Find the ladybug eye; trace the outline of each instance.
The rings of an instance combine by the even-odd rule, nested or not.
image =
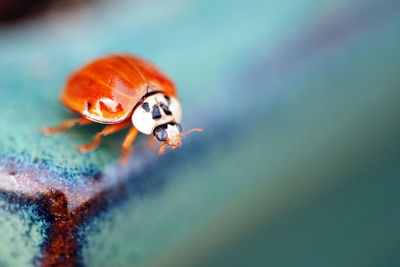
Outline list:
[[[161,128],[156,128],[155,132],[154,133],[154,134],[158,141],[165,141],[168,137],[167,131],[165,129]]]
[[[180,124],[178,123],[175,124],[175,125],[179,132],[182,132],[182,128]]]

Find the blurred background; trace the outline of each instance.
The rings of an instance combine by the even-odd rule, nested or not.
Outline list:
[[[79,263],[88,266],[400,266],[400,204],[399,126],[400,104],[400,2],[392,0],[329,1],[301,0],[270,1],[154,0],[81,1],[77,0],[0,0],[0,164],[4,170],[12,161],[18,174],[24,174],[34,170],[46,190],[61,183],[70,191],[77,192],[69,203],[79,202],[94,184],[93,177],[100,177],[101,188],[107,192],[123,188],[125,194],[76,226],[79,231],[78,249]],[[127,52],[147,58],[166,72],[176,83],[184,111],[183,128],[204,127],[204,132],[189,135],[180,148],[160,158],[145,150],[145,138],[137,139],[129,168],[121,171],[117,163],[123,133],[105,138],[99,150],[83,155],[76,152],[75,147],[88,141],[102,126],[77,127],[64,134],[49,138],[40,135],[39,128],[76,116],[59,103],[58,96],[68,74],[81,65],[99,56],[117,52]],[[0,262],[5,266],[33,265],[44,245],[29,232],[15,235],[29,235],[28,239],[13,239],[10,246],[22,253],[17,257],[2,245],[11,243],[0,236]],[[54,184],[51,179],[43,169],[50,170],[57,178]]]

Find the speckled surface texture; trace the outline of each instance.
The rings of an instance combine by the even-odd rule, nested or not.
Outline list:
[[[2,246],[0,252],[0,266],[6,266],[11,264],[15,266],[26,266],[32,264],[32,257],[34,254],[36,261],[41,255],[41,245],[46,238],[46,231],[49,226],[40,212],[40,208],[32,201],[22,199],[18,199],[15,195],[9,194],[2,194],[0,201],[0,233]]]
[[[398,152],[400,147],[398,122],[400,91],[400,53],[400,5],[394,1],[345,1],[325,2],[309,0],[297,1],[137,1],[93,2],[64,13],[48,13],[38,18],[0,29],[0,192],[0,266],[54,265],[117,266],[243,266],[247,263],[256,266],[398,266],[400,258],[397,252],[400,240],[398,203],[400,199],[396,190],[400,186]],[[61,105],[58,95],[66,77],[74,68],[95,57],[112,52],[126,52],[138,54],[153,61],[172,77],[177,84],[184,111],[183,128],[204,127],[206,131],[187,136],[179,149],[159,157],[145,148],[146,139],[142,136],[135,141],[135,151],[126,169],[117,164],[124,132],[104,138],[100,147],[92,153],[80,154],[74,148],[90,139],[103,126],[97,125],[75,127],[64,134],[48,137],[39,134],[40,128],[76,116]]]

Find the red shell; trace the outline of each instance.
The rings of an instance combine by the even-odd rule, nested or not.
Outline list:
[[[128,118],[136,105],[146,94],[153,92],[162,92],[169,96],[176,96],[176,90],[172,81],[152,64],[142,59],[129,55],[112,55],[95,60],[77,71],[70,76],[64,89],[61,94],[61,100],[67,107],[88,119],[96,122],[108,124],[113,124],[121,122]]]

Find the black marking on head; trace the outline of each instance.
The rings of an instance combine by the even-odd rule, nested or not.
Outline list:
[[[179,130],[177,131],[182,132],[182,128],[180,124],[178,123],[172,122],[168,123],[172,126],[174,126]]]
[[[157,105],[153,105],[152,118],[156,120],[160,119],[161,118],[161,114],[159,109]]]
[[[87,101],[86,108],[88,111],[92,106],[92,104],[88,102]]]
[[[148,103],[146,102],[141,105],[141,106],[146,112],[150,112],[150,108]]]
[[[170,105],[170,98],[168,96],[164,96],[164,97],[166,100],[168,105]]]
[[[172,115],[171,111],[169,110],[168,106],[163,103],[160,104],[160,105],[163,110],[164,111],[166,115]]]

